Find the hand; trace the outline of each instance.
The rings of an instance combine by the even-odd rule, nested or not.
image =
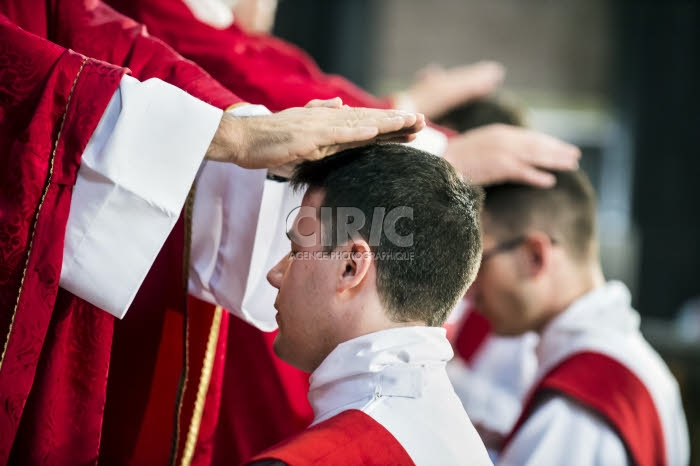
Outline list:
[[[499,124],[493,124],[465,132],[449,140],[447,148],[443,156],[449,162],[464,176],[477,184],[485,185],[509,181],[529,184],[543,188],[552,187],[556,181],[555,177],[546,171],[571,170],[578,168],[578,161],[581,154],[578,148],[547,135],[523,128]]]
[[[425,114],[428,119],[433,119],[443,114],[452,108],[466,102],[492,93],[504,79],[505,69],[500,63],[491,61],[483,61],[473,64],[447,69],[434,65],[427,68],[418,73],[418,78],[412,86],[399,95],[398,100],[407,99],[413,104],[415,110]]]
[[[225,112],[206,155],[211,160],[231,162],[245,168],[271,168],[285,165],[290,166],[305,160],[316,160],[340,151],[378,141],[385,142],[407,142],[415,138],[415,133],[426,127],[423,115],[392,110],[343,107],[341,99],[332,99],[328,101],[312,101],[304,108],[293,108],[271,115],[243,118],[237,118]]]

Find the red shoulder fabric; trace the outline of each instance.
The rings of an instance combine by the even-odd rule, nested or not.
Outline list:
[[[313,412],[307,398],[309,385],[308,375],[277,358],[272,349],[272,345],[276,332],[262,332],[238,318],[232,318],[229,325],[228,350],[225,363],[224,386],[222,393],[221,411],[216,431],[212,464],[238,464],[249,459],[257,453],[305,429],[313,419]]]
[[[272,459],[282,461],[290,466],[313,465],[335,465],[339,466],[372,465],[413,465],[414,463],[403,447],[390,432],[368,415],[358,410],[347,410],[327,420],[309,428],[293,437],[255,456],[248,464],[259,460]]]
[[[628,453],[638,466],[666,466],[667,462],[663,428],[653,400],[646,387],[632,371],[616,360],[606,355],[595,352],[581,352],[571,356],[552,369],[537,386],[524,406],[523,412],[506,442],[506,446],[532,413],[541,395],[549,391],[558,392],[581,403],[603,417],[614,428],[627,448]]]
[[[63,240],[70,207],[71,191],[76,180],[82,152],[126,70],[73,53],[21,29],[0,14],[0,61],[2,68],[0,77],[0,310],[0,464],[90,464],[97,460],[101,425],[101,411],[104,405],[113,317],[58,289],[63,251]]]
[[[248,35],[235,24],[225,29],[217,29],[198,20],[182,0],[107,0],[116,9],[144,23],[153,35],[163,40],[184,56],[195,61],[228,88],[247,101],[264,105],[274,111],[290,107],[305,105],[309,100],[329,98],[340,96],[346,105],[382,108],[391,108],[390,99],[380,99],[364,91],[342,77],[323,73],[311,57],[303,51],[289,43],[269,35]]]
[[[467,364],[471,365],[475,356],[488,339],[491,330],[491,326],[488,320],[481,314],[472,308],[467,311],[468,313],[460,329],[454,344],[455,351]]]
[[[99,0],[0,0],[0,11],[21,27],[41,37],[90,57],[129,68],[134,76],[140,80],[158,78],[177,86],[196,97],[222,109],[242,100],[219,83],[197,65],[185,59],[162,41],[150,36],[143,25],[117,12]]]

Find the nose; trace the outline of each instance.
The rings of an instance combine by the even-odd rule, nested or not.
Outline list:
[[[269,283],[276,289],[280,289],[281,284],[285,269],[288,256],[285,256],[273,267],[269,270],[266,277]]]

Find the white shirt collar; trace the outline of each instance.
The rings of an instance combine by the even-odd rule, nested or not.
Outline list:
[[[609,281],[604,285],[592,290],[575,301],[563,312],[551,321],[542,332],[536,352],[540,365],[548,365],[547,362],[558,356],[562,347],[566,346],[566,342],[587,333],[594,333],[603,336],[609,332],[614,339],[615,335],[638,333],[640,323],[640,316],[631,306],[631,296],[629,290],[623,283],[616,281]]]
[[[394,396],[416,398],[422,396],[424,375],[428,371],[432,369],[444,370],[445,365],[453,356],[452,349],[445,336],[445,328],[416,326],[390,329],[369,334],[341,343],[330,353],[313,373],[310,378],[309,400],[313,408],[316,420],[342,407],[378,396]]]

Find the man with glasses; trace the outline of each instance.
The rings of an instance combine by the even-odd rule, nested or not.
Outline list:
[[[534,330],[541,336],[536,351],[538,362],[537,373],[520,418],[506,441],[499,460],[503,464],[568,464],[574,461],[577,465],[612,464],[687,464],[689,458],[687,428],[677,384],[659,356],[644,339],[639,330],[639,314],[630,306],[630,293],[621,282],[605,282],[599,260],[595,212],[595,194],[585,175],[581,171],[557,173],[556,187],[540,189],[522,185],[504,184],[487,188],[482,220],[483,252],[479,273],[468,294],[498,334],[517,335]]]

